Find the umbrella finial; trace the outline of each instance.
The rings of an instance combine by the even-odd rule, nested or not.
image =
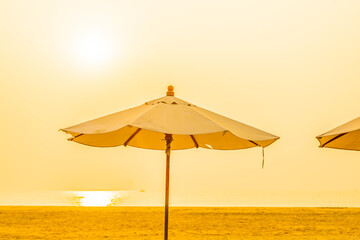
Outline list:
[[[174,96],[174,91],[173,93],[174,87],[171,85],[168,86],[167,96]]]

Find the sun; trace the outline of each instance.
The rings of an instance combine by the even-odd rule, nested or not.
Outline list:
[[[92,69],[98,67],[103,67],[110,63],[113,57],[114,53],[114,45],[111,36],[108,32],[92,29],[93,30],[84,31],[76,33],[74,37],[72,50],[73,56],[75,60],[78,65]]]

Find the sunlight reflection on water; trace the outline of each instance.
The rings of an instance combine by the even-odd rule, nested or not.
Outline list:
[[[71,191],[73,192],[68,192],[70,195],[72,205],[77,206],[95,206],[99,207],[110,206],[119,206],[128,195],[128,191]]]

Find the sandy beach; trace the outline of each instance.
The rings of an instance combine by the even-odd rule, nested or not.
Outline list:
[[[332,239],[360,239],[360,208],[205,208],[175,207],[170,209],[170,217],[169,233],[170,239],[179,240],[202,239],[217,240],[224,239]],[[163,208],[155,207],[0,207],[0,239],[70,239],[74,240],[81,239],[132,239],[136,240],[145,239],[163,239]]]

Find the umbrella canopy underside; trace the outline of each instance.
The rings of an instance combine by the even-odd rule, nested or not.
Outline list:
[[[355,150],[360,151],[360,117],[349,122],[339,126],[338,127],[316,137],[320,143],[320,147],[324,147],[340,149],[349,150]]]

